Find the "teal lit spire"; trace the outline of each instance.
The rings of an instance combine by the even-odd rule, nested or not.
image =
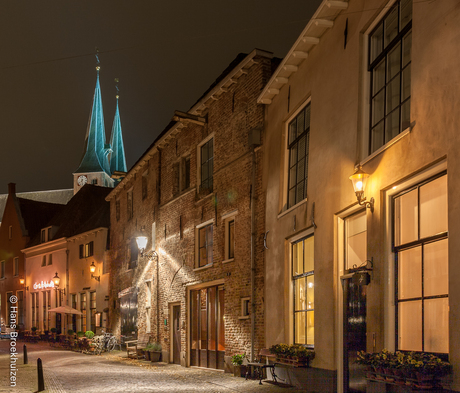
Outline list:
[[[127,172],[126,162],[125,158],[123,141],[121,124],[119,112],[119,96],[117,93],[116,98],[116,111],[114,119],[112,128],[111,141],[111,147],[112,151],[110,161],[110,169],[113,174],[116,171],[123,172]],[[118,92],[118,85],[117,87],[116,87]],[[115,81],[118,82],[117,78]]]
[[[105,172],[109,177],[111,173],[108,159],[108,155],[110,152],[110,146],[105,143],[106,139],[102,103],[99,75],[100,66],[96,66],[97,74],[96,86],[94,95],[92,108],[88,125],[85,142],[85,152],[83,158],[79,167],[75,173]]]

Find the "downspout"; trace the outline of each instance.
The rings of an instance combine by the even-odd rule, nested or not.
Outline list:
[[[65,299],[65,303],[66,307],[68,305],[69,289],[69,256],[70,252],[69,249],[66,249],[66,284]],[[61,331],[67,332],[68,326],[69,328],[68,319],[69,318],[68,314],[65,314],[65,329],[62,329],[62,325],[61,327]]]
[[[254,362],[254,352],[255,330],[255,266],[255,181],[256,162],[255,155],[255,149],[253,146],[252,157],[251,186],[251,250],[251,362]]]
[[[157,253],[156,260],[157,264],[156,268],[157,274],[157,281],[156,285],[157,293],[156,301],[157,309],[157,330],[156,334],[157,338],[157,343],[160,343],[160,306],[159,302],[160,296],[160,291],[159,284],[160,286],[159,273],[159,256]],[[158,206],[160,205],[161,199],[161,151],[162,150],[158,149],[159,160],[158,171],[158,177],[157,175],[158,183]],[[155,221],[156,223],[156,217],[155,218],[154,216]],[[155,212],[155,216],[156,216],[156,211]],[[155,229],[156,231],[156,227],[155,225]]]

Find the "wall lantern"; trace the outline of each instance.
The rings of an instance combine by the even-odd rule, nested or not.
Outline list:
[[[158,259],[158,255],[155,250],[153,250],[146,252],[145,251],[147,245],[148,239],[146,235],[142,232],[137,236],[136,237],[136,242],[141,256],[146,257],[149,259],[153,259],[154,258]]]
[[[352,183],[359,205],[365,206],[366,208],[370,208],[371,212],[375,211],[374,210],[374,200],[373,196],[368,202],[364,196],[364,192],[367,180],[369,178],[369,174],[362,170],[361,164],[355,171],[354,174],[349,177]]]
[[[95,276],[94,274],[96,270],[96,267],[93,260],[91,266],[90,264],[91,279],[94,279],[100,282],[100,276]]]
[[[20,278],[19,281],[21,285],[24,285],[25,283],[25,279],[24,278]]]
[[[52,281],[54,285],[54,289],[57,291],[62,291],[59,289],[60,281],[61,281],[60,277],[59,277],[57,272],[56,271],[54,278],[53,276]],[[64,294],[65,296],[65,288],[62,290]]]

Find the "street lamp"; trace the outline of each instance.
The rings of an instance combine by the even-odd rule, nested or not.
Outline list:
[[[60,281],[61,281],[60,277],[59,277],[57,272],[56,271],[54,278],[53,276],[52,280],[54,284],[54,288],[55,290],[60,292],[61,290],[59,289]],[[65,289],[66,288],[62,289],[63,294],[65,295]]]
[[[90,264],[91,279],[93,279],[93,278],[98,281],[100,282],[100,276],[95,276],[94,274],[96,270],[96,267],[93,260],[91,266]]]
[[[142,257],[148,257],[146,258],[151,259],[155,258],[158,259],[158,255],[155,250],[153,250],[146,252],[145,251],[147,245],[148,239],[146,235],[142,233],[136,237],[136,242],[140,253]]]
[[[375,211],[374,210],[374,200],[373,196],[368,202],[364,196],[364,192],[367,181],[369,177],[369,174],[362,170],[362,166],[360,164],[356,170],[355,170],[354,174],[349,177],[352,183],[359,205],[365,206],[366,208],[370,208],[371,212]]]

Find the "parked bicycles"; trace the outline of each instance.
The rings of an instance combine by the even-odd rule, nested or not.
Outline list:
[[[93,344],[95,344],[95,350],[96,354],[100,354],[103,352],[109,352],[113,351],[118,343],[116,337],[111,333],[107,333],[103,331],[102,330],[103,335],[101,335],[93,337]]]

